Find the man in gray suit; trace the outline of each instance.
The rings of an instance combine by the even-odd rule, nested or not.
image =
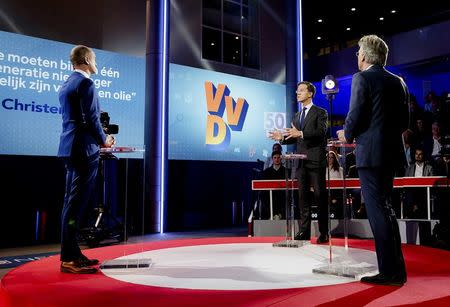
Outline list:
[[[405,218],[425,218],[426,212],[426,196],[424,192],[424,188],[407,188],[405,192],[406,192],[405,206]],[[417,148],[415,151],[415,162],[408,166],[405,172],[405,177],[418,177],[435,176],[435,172],[432,165],[424,159],[424,150],[421,148]]]
[[[397,220],[390,203],[390,197],[393,187],[394,172],[397,165],[403,162],[404,156],[401,135],[407,121],[407,114],[403,114],[404,107],[408,99],[407,87],[401,79],[384,68],[387,59],[388,47],[384,41],[375,35],[369,35],[361,38],[359,42],[359,51],[357,52],[359,72],[353,76],[351,88],[350,108],[345,123],[345,129],[337,132],[340,140],[350,142],[356,141],[356,166],[360,177],[361,187],[365,200],[367,214],[374,237],[379,271],[378,275],[361,278],[362,282],[377,284],[401,286],[406,282],[406,273]]]
[[[312,100],[315,94],[316,90],[315,86],[311,83],[306,81],[298,82],[297,91],[297,100],[301,105],[301,111],[296,113],[292,122],[290,128],[286,128],[284,132],[278,131],[274,131],[269,134],[270,138],[280,141],[283,144],[291,144],[296,143],[297,147],[296,151],[300,154],[306,154],[307,159],[299,162],[296,173],[297,178],[300,184],[299,190],[300,222],[299,232],[295,237],[296,240],[310,240],[311,216],[311,205],[304,199],[312,186],[314,190],[314,194],[315,204],[319,207],[318,218],[320,235],[317,240],[317,243],[325,243],[329,241],[328,228],[328,212],[325,173],[326,163],[326,143],[327,121],[327,114],[326,110],[313,104]]]
[[[435,176],[433,167],[429,162],[424,160],[424,150],[421,148],[417,148],[415,151],[415,163],[408,166],[405,173],[405,177],[418,177]]]

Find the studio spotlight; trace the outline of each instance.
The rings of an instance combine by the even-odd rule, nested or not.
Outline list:
[[[327,75],[322,81],[322,94],[326,94],[327,95],[331,94],[335,94],[339,92],[339,88],[337,80],[331,75]]]

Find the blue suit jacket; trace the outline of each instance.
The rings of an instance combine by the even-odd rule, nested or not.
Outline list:
[[[389,72],[379,65],[375,65],[365,71],[359,72],[354,75],[352,80],[350,104],[349,112],[345,121],[345,136],[348,142],[352,142],[356,138],[356,167],[394,167],[399,163],[403,163],[404,156],[402,144],[401,134],[407,123],[407,107],[408,91],[406,86],[402,80],[397,76]]]
[[[73,72],[59,90],[59,99],[62,110],[62,118],[63,120],[58,153],[58,157],[88,157],[99,152],[99,145],[104,144],[106,137],[103,131],[100,121],[100,108],[97,95],[93,81],[78,72]]]

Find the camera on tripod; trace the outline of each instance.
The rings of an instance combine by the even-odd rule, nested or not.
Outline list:
[[[116,124],[110,124],[110,118],[108,113],[104,111],[101,111],[100,116],[100,120],[103,130],[105,134],[118,134],[119,130],[119,126]]]

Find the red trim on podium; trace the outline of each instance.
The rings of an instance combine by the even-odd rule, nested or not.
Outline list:
[[[282,190],[286,189],[286,180],[252,180],[252,190]],[[298,184],[297,180],[293,179],[295,180],[289,180],[288,183],[288,189],[297,188],[298,188]]]
[[[438,176],[428,177],[398,177],[394,178],[394,188],[421,187],[446,187],[450,186],[450,182],[449,178]],[[286,180],[252,180],[252,190],[284,190],[286,187]],[[349,178],[345,180],[345,187],[352,189],[356,188],[356,189],[360,188],[360,182],[358,178]],[[342,189],[344,186],[344,180],[340,179],[330,179],[330,189]],[[298,183],[295,179],[293,180],[289,180],[289,189],[298,188]],[[327,185],[328,187],[328,180]]]

